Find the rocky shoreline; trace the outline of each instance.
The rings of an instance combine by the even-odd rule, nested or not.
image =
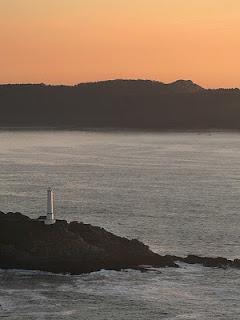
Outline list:
[[[202,257],[191,255],[184,258],[170,255],[161,256],[151,251],[148,246],[135,239],[131,240],[117,236],[109,232],[102,228],[79,222],[68,222],[64,220],[59,220],[53,225],[44,225],[44,223],[36,219],[32,219],[20,213],[6,213],[0,212],[0,268],[5,269],[15,269],[38,270],[56,273],[64,273],[77,274],[93,272],[103,269],[113,270],[132,269],[146,270],[142,266],[151,266],[159,268],[164,267],[178,267],[177,262],[183,262],[189,264],[199,264],[208,267],[228,268],[226,267],[240,268],[240,259],[230,260],[220,257]]]

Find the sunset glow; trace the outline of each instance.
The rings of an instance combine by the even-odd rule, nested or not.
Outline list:
[[[179,79],[190,79],[206,87],[240,87],[240,0],[100,0],[0,0],[0,41],[1,45],[0,68],[0,83],[39,82],[73,84],[81,82],[118,78],[133,78],[152,79],[169,82]]]

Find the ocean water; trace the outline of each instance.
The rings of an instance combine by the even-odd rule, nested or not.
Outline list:
[[[19,211],[32,217],[46,213],[46,190],[49,185],[56,191],[56,211],[58,217],[102,226],[119,235],[138,239],[149,245],[152,250],[162,254],[221,256],[233,259],[240,256],[239,236],[240,216],[240,133],[227,132],[197,133],[172,133],[89,131],[0,131],[0,211]],[[240,319],[240,270],[229,269],[223,270],[181,264],[179,269],[151,269],[146,273],[130,270],[120,272],[110,271],[102,271],[86,275],[73,276],[67,275],[55,275],[38,271],[0,270],[0,318],[13,320],[62,319],[120,320],[145,319],[191,319],[204,320],[212,319],[231,320]]]

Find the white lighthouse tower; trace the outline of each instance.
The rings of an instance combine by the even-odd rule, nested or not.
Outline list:
[[[56,221],[54,211],[54,194],[51,188],[48,188],[47,193],[47,215],[45,220],[45,224],[50,225],[55,223]]]

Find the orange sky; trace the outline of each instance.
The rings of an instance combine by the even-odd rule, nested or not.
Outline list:
[[[240,0],[0,0],[0,83],[38,82],[72,84],[82,82],[118,78],[131,78],[154,79],[166,82],[170,82],[179,79],[190,79],[206,87],[240,87]]]

